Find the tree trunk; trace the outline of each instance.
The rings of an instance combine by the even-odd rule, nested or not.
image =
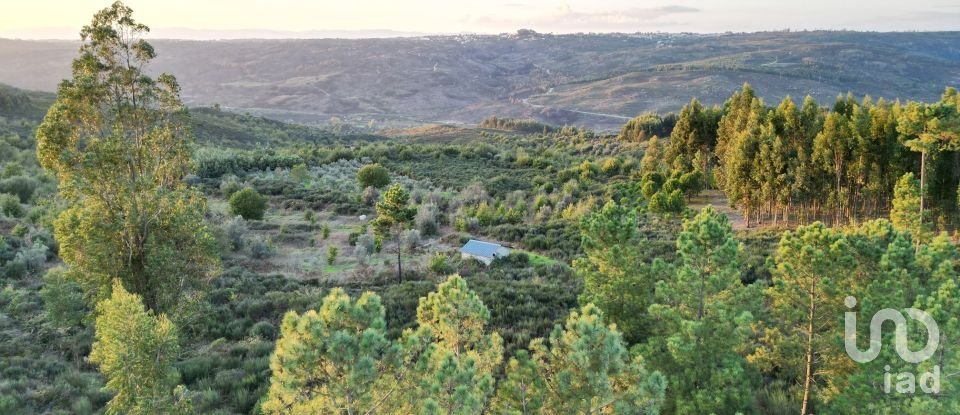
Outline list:
[[[917,230],[918,235],[914,235],[915,241],[915,248],[916,252],[919,252],[920,244],[920,236],[919,234],[923,228],[924,200],[925,176],[925,169],[926,151],[921,152],[920,184],[919,193],[920,191],[919,216],[918,220],[919,222],[919,227]]]
[[[397,276],[398,280],[398,284],[402,283],[402,269],[401,248],[400,233],[398,232],[396,237],[397,249],[397,266],[398,271]]]
[[[810,409],[809,400],[810,391],[813,373],[813,361],[814,319],[816,306],[815,299],[815,292],[816,286],[814,282],[811,288],[808,321],[807,330],[808,328],[808,336],[806,356],[806,373],[804,385],[804,392],[802,404],[801,415],[806,415]]]

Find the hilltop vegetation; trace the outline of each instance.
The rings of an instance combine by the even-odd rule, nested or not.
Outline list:
[[[307,413],[552,414],[957,413],[960,409],[955,377],[944,376],[936,393],[889,393],[883,382],[889,373],[958,373],[960,361],[956,348],[960,254],[957,245],[960,132],[960,96],[952,87],[926,102],[896,102],[840,96],[829,108],[808,97],[799,105],[787,98],[772,108],[748,85],[738,86],[722,105],[704,105],[695,98],[674,115],[645,114],[623,122],[618,135],[503,116],[487,117],[477,129],[435,125],[400,130],[388,137],[320,129],[210,108],[186,109],[173,75],[146,76],[140,68],[155,58],[129,8],[118,2],[96,14],[69,77],[54,95],[0,87],[0,413],[169,413],[266,414]],[[867,317],[880,309],[910,307],[928,311],[942,333],[932,358],[912,365],[886,345],[870,362],[855,362],[842,345],[849,337],[841,318],[850,310]],[[497,242],[512,249],[488,265],[457,251],[471,238]],[[528,32],[512,41],[558,42],[557,38]],[[706,197],[734,207],[690,209]],[[880,340],[889,345],[895,334],[886,330]],[[129,95],[109,93],[132,85]]]

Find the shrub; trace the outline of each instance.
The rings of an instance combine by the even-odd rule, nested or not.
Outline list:
[[[25,212],[20,203],[20,198],[15,195],[3,193],[0,193],[0,211],[6,216],[14,218],[19,218],[23,216]]]
[[[265,321],[261,321],[256,323],[248,330],[248,334],[252,337],[258,337],[265,340],[273,340],[276,332],[275,326],[269,322]]]
[[[245,219],[250,220],[252,219],[259,220],[263,219],[265,211],[267,207],[267,198],[261,195],[251,187],[247,187],[231,195],[229,199],[230,210],[232,214],[241,216]]]
[[[18,196],[21,203],[28,203],[35,191],[39,183],[35,179],[23,176],[15,176],[0,181],[0,193],[12,194]]]
[[[16,224],[11,231],[11,234],[16,237],[21,238],[25,237],[29,232],[29,228],[23,224],[21,223]]]
[[[361,197],[361,201],[364,205],[368,206],[372,206],[379,200],[380,196],[379,191],[375,188],[371,186],[367,186],[364,190]]]
[[[235,176],[230,176],[223,179],[220,184],[220,189],[221,193],[224,197],[228,199],[235,193],[242,190],[242,186],[238,180]]]
[[[327,256],[326,258],[328,265],[333,265],[336,260],[336,258],[338,254],[338,248],[335,246],[329,246],[327,250]]]
[[[690,196],[696,195],[703,189],[704,181],[703,173],[699,171],[693,171],[682,175],[679,179],[680,186],[685,195]]]
[[[375,163],[373,164],[365,165],[357,172],[357,179],[360,186],[366,188],[366,187],[381,188],[390,183],[389,171],[380,164]]]
[[[306,182],[310,178],[310,174],[308,169],[305,164],[301,163],[294,166],[291,170],[290,175],[295,181],[300,182]]]
[[[439,252],[430,258],[428,266],[429,270],[437,275],[444,276],[452,273],[455,271],[449,263],[447,256]]]
[[[418,209],[417,214],[415,219],[417,230],[418,228],[423,236],[430,236],[438,233],[439,227],[437,223],[438,209],[436,205],[429,203],[421,205]]]
[[[374,236],[366,233],[363,234],[359,234],[356,240],[356,246],[365,248],[367,253],[373,253],[376,248],[376,242]]]
[[[681,213],[685,208],[685,202],[681,193],[680,190],[674,190],[669,193],[665,190],[658,192],[651,197],[649,204],[649,210],[654,213]]]
[[[19,260],[11,260],[6,263],[3,267],[2,271],[4,276],[8,279],[19,279],[27,274],[27,266],[23,261]]]
[[[43,286],[40,292],[47,314],[47,320],[55,324],[59,327],[67,328],[79,326],[87,313],[87,304],[80,286],[77,282],[67,276],[65,268],[54,268],[47,272],[43,279]]]
[[[328,224],[324,224],[321,231],[323,240],[327,240],[329,238],[331,230],[329,225]]]
[[[250,256],[255,259],[263,259],[272,256],[275,252],[275,248],[271,241],[261,237],[258,237],[253,239],[250,243]]]
[[[223,225],[224,234],[227,239],[229,246],[232,251],[240,251],[245,245],[245,237],[249,230],[247,225],[241,216],[236,216],[227,220]]]
[[[406,250],[411,250],[415,248],[420,242],[421,236],[420,231],[414,229],[410,229],[402,232],[400,238],[402,246]]]
[[[357,262],[362,265],[366,265],[368,260],[371,253],[366,247],[361,245],[357,245],[353,251],[353,255]]]
[[[49,250],[49,247],[38,241],[31,247],[18,252],[15,258],[15,261],[21,261],[26,267],[27,271],[32,272],[36,272],[42,269],[43,265],[46,263]]]
[[[185,183],[190,186],[197,186],[201,184],[202,184],[202,179],[198,176],[194,174],[191,173],[184,176],[183,181]]]

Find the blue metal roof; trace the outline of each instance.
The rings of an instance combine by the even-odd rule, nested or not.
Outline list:
[[[463,253],[476,256],[492,258],[496,252],[501,246],[497,244],[475,240],[471,240],[462,247],[460,251]]]

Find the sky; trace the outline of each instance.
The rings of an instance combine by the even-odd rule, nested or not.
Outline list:
[[[126,0],[135,11],[135,18],[153,28],[152,37],[197,39],[307,37],[349,37],[468,33],[502,33],[524,28],[553,33],[601,32],[747,32],[768,30],[839,29],[882,31],[960,30],[960,0],[876,0],[866,1],[836,0],[676,0],[668,1],[646,0],[250,0]],[[72,39],[96,11],[110,4],[110,0],[5,0],[0,9],[0,37],[40,39]]]

